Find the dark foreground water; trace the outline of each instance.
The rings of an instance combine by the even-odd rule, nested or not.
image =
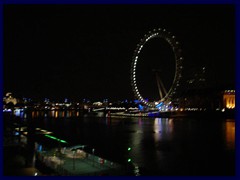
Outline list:
[[[92,152],[93,147],[95,149],[94,153],[107,159],[124,164],[126,163],[128,158],[131,158],[133,163],[140,167],[140,174],[145,175],[235,175],[235,122],[233,119],[205,118],[128,118],[82,117],[63,117],[59,116],[55,117],[44,117],[34,119],[34,123],[35,127],[39,127],[54,132],[54,135],[67,141],[69,145],[83,144],[87,145],[85,151]],[[131,146],[131,151],[126,150]]]

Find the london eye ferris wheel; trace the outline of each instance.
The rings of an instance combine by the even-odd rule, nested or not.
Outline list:
[[[182,76],[182,71],[183,65],[182,67],[183,58],[181,53],[182,51],[179,42],[175,39],[177,38],[165,29],[158,28],[160,29],[154,29],[146,34],[144,36],[140,41],[135,50],[134,53],[132,60],[131,67],[131,83],[134,94],[135,97],[144,105],[150,107],[158,107],[161,103],[171,102],[172,99],[176,93],[180,84],[180,80]],[[165,40],[171,47],[173,51],[174,55],[175,63],[175,71],[171,86],[167,91],[164,86],[164,85],[158,75],[156,75],[157,84],[159,92],[159,100],[155,102],[150,102],[145,99],[141,94],[138,87],[137,78],[139,82],[142,79],[138,79],[136,71],[137,71],[137,64],[139,59],[140,53],[142,50],[145,44],[146,43],[155,38],[161,38]]]

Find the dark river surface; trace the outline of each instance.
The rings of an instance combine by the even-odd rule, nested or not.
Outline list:
[[[91,153],[93,148],[95,154],[109,160],[123,164],[126,163],[128,158],[131,158],[133,163],[140,168],[141,175],[157,175],[155,176],[165,175],[235,175],[235,119],[207,118],[158,118],[136,117],[111,117],[113,118],[102,117],[72,116],[60,114],[64,112],[53,112],[52,116],[39,116],[33,119],[35,127],[39,127],[53,132],[54,135],[67,141],[69,146],[74,145],[83,144],[88,146],[84,149]],[[128,147],[131,147],[131,151],[127,151]]]

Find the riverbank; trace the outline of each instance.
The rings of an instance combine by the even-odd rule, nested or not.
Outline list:
[[[233,110],[227,110],[223,112],[221,111],[178,111],[160,112],[159,111],[153,112],[142,112],[136,113],[120,112],[112,113],[106,117],[110,117],[151,117],[168,118],[180,118],[178,117],[190,118],[194,117],[198,118],[203,117],[207,117],[212,118],[210,117],[219,118],[224,118],[235,119],[235,111]]]
[[[47,169],[55,173],[55,175],[62,176],[110,176],[108,175],[115,176],[119,176],[124,175],[125,172],[123,166],[114,162],[109,161],[100,157],[87,153],[82,150],[78,149],[71,149],[71,147],[67,148],[63,148],[59,151],[58,149],[53,149],[46,151],[38,151],[36,154],[36,167],[39,167],[41,169]]]

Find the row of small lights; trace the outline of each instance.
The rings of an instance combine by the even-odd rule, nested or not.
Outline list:
[[[226,90],[223,92],[231,93],[235,93],[235,90]]]

